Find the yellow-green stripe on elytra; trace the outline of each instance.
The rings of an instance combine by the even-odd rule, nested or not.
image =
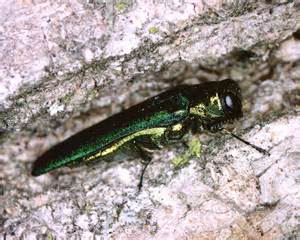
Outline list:
[[[105,156],[114,152],[117,150],[126,143],[140,136],[150,135],[156,137],[161,137],[164,133],[166,129],[167,128],[161,127],[157,128],[153,128],[140,131],[123,138],[109,147],[86,159],[84,160],[86,161],[90,161],[95,159],[101,157]]]

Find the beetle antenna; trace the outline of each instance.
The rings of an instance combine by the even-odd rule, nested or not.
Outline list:
[[[259,152],[265,155],[271,156],[270,155],[270,153],[268,151],[253,144],[252,144],[249,142],[243,139],[231,132],[226,129],[223,129],[224,131],[232,136],[237,139],[249,146],[250,146]]]

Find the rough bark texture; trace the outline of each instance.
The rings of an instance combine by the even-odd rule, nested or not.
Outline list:
[[[183,239],[300,239],[300,119],[299,114],[300,96],[300,3],[296,1],[164,1],[100,1],[68,0],[52,1],[40,0],[0,1],[0,167],[0,236],[9,239]],[[65,138],[108,116],[134,104],[167,88],[182,83],[193,83],[228,78],[236,79],[241,85],[244,98],[244,118],[235,123],[236,132],[245,139],[270,151],[271,156],[264,156],[240,142],[222,134],[202,134],[187,142],[200,138],[202,142],[202,156],[191,158],[186,166],[178,169],[174,166],[174,158],[185,155],[186,147],[182,144],[157,152],[145,176],[144,187],[141,193],[137,193],[138,175],[142,166],[139,159],[97,164],[94,168],[86,167],[63,169],[35,178],[29,176],[32,162],[44,151]]]

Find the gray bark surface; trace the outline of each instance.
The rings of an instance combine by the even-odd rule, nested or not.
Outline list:
[[[6,239],[295,239],[300,238],[300,114],[300,3],[296,1],[137,1],[104,1],[62,0],[58,1],[42,0],[0,1],[0,237]],[[169,87],[184,83],[196,83],[231,78],[239,82],[243,93],[244,117],[228,127],[247,140],[270,151],[271,156],[265,156],[240,142],[225,135],[204,133],[193,137],[188,135],[185,141],[190,142],[200,139],[202,143],[201,156],[191,157],[186,165],[178,169],[174,164],[174,159],[188,151],[184,143],[156,152],[145,176],[144,186],[141,192],[137,192],[138,177],[142,166],[139,159],[100,163],[93,167],[63,168],[36,178],[30,176],[31,167],[36,158],[49,148],[71,135],[107,117],[160,92]]]

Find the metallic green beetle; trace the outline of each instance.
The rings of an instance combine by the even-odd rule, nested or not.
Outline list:
[[[50,149],[38,158],[33,167],[32,175],[37,176],[58,168],[76,163],[87,163],[103,159],[112,155],[125,145],[134,143],[134,148],[146,142],[158,147],[162,146],[173,140],[179,139],[189,130],[195,132],[203,130],[216,131],[221,130],[224,122],[242,117],[242,109],[240,88],[235,81],[228,79],[223,81],[211,82],[195,85],[179,85],[145,101],[110,117],[103,121],[74,135]]]

